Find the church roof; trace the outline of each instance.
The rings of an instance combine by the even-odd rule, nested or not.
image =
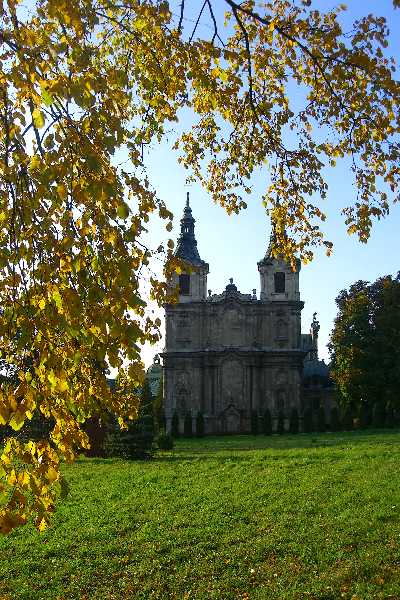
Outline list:
[[[195,266],[205,266],[206,264],[200,257],[197,247],[197,242],[195,238],[194,229],[195,220],[192,215],[192,211],[189,202],[189,193],[187,193],[186,205],[185,206],[183,216],[180,222],[181,224],[181,232],[177,242],[177,247],[175,252],[175,256]]]
[[[272,256],[272,249],[276,242],[276,233],[275,226],[272,222],[271,234],[270,232],[269,242],[264,256],[258,263],[258,265],[269,264],[274,260],[282,260],[283,256],[279,254],[276,256]],[[299,258],[295,259],[297,270],[300,270],[301,266],[301,262]],[[286,232],[284,230],[284,236],[286,236]]]

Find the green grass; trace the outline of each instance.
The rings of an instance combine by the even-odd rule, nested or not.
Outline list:
[[[72,493],[59,505],[52,528],[40,536],[30,527],[0,539],[0,599],[166,599],[263,599],[267,600],[400,599],[400,432],[384,432],[262,437],[241,436],[179,441],[175,450],[147,462],[83,459],[65,469]]]

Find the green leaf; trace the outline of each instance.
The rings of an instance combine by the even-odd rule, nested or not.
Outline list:
[[[46,89],[42,89],[42,93],[41,96],[43,103],[47,106],[51,106],[51,105],[53,102],[53,98],[52,94],[47,91]]]
[[[117,213],[118,217],[122,219],[126,219],[129,216],[130,210],[128,206],[125,202],[122,202],[117,208]]]

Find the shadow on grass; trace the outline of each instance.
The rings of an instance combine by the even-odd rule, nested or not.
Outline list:
[[[272,451],[271,459],[275,459],[277,455],[293,450],[300,450],[328,448],[340,448],[344,450],[350,447],[369,445],[374,441],[393,443],[394,438],[399,437],[400,429],[388,429],[384,430],[368,430],[345,432],[335,432],[289,435],[288,434],[267,436],[260,435],[256,436],[245,435],[235,436],[213,436],[201,438],[181,438],[177,440],[173,451],[156,451],[153,458],[132,460],[128,460],[120,458],[93,458],[81,457],[79,462],[89,462],[94,465],[105,465],[137,463],[147,464],[161,463],[196,462],[203,459],[211,459],[223,462],[239,462],[248,460],[247,453],[268,450]]]

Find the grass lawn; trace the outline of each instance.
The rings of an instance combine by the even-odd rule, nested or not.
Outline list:
[[[0,539],[0,600],[73,599],[236,599],[335,600],[400,599],[400,431],[258,437],[244,436],[180,440],[173,452],[161,454],[151,461],[131,462],[119,460],[83,459],[65,469],[72,492],[58,507],[52,529],[40,535],[29,527]]]

